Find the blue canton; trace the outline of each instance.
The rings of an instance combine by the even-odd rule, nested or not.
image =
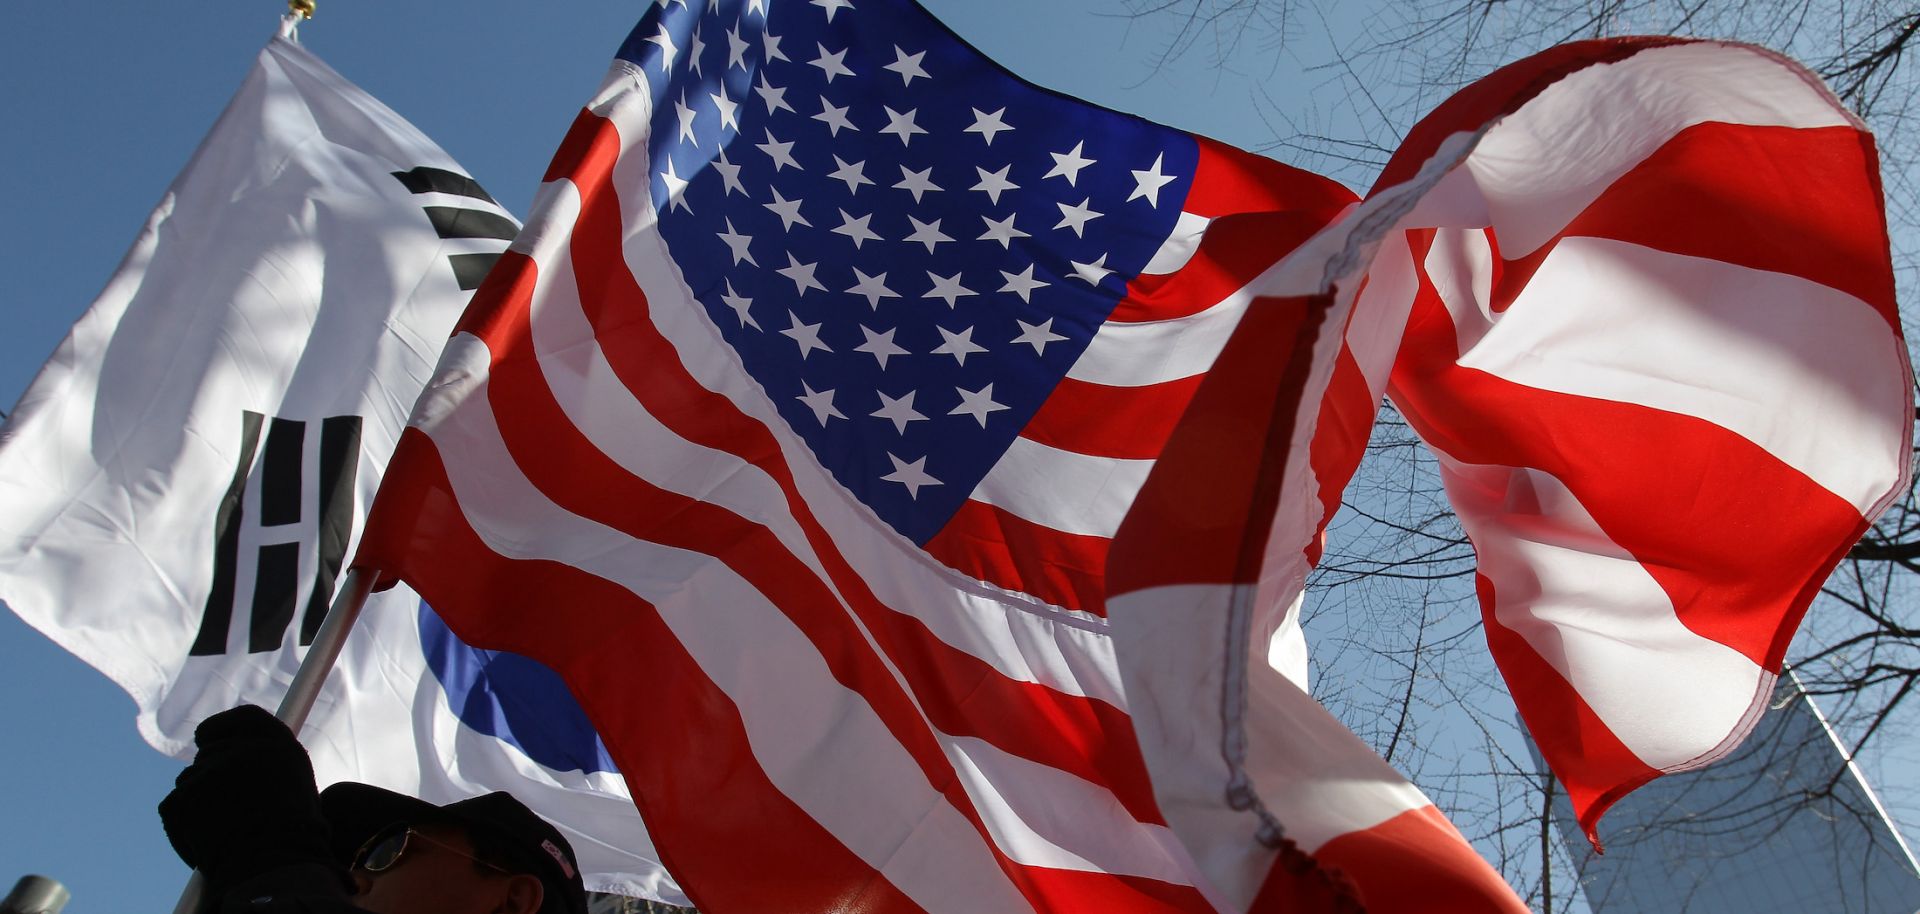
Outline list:
[[[998,460],[1082,352],[1136,275],[1171,232],[1191,180],[1198,149],[1189,135],[1040,89],[1009,75],[915,5],[894,0],[669,0],[646,15],[618,54],[644,71],[655,103],[648,149],[660,231],[691,289],[786,421],[836,479],[894,529],[919,544],[933,537]]]

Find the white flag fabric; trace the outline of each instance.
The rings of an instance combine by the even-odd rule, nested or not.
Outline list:
[[[167,190],[112,279],[23,395],[0,441],[0,598],[27,622],[116,681],[136,700],[141,735],[162,752],[188,758],[196,722],[238,702],[277,705],[317,628],[402,426],[469,294],[518,229],[518,223],[421,132],[296,44],[289,17],[182,173]],[[302,733],[322,782],[361,780],[444,802],[499,788],[510,790],[569,834],[594,889],[683,901],[661,868],[620,778],[580,716],[531,706],[542,698],[573,707],[558,679],[526,661],[467,649],[404,587],[372,598]],[[500,698],[504,679],[531,696]]]

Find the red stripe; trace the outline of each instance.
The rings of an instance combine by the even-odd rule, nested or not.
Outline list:
[[[1108,593],[1119,594],[1155,586],[1254,581],[1277,502],[1281,470],[1287,464],[1296,416],[1312,364],[1313,345],[1328,305],[1327,299],[1299,298],[1256,298],[1222,350],[1114,538],[1108,570]]]
[[[1560,672],[1544,659],[1524,637],[1496,621],[1493,609],[1497,595],[1486,577],[1476,574],[1476,588],[1481,604],[1489,648],[1535,743],[1568,794],[1568,798],[1590,840],[1598,847],[1597,824],[1608,808],[1624,796],[1661,774],[1645,763],[1611,731]],[[1687,696],[1673,696],[1674,701],[1684,701]]]
[[[930,556],[959,572],[1009,590],[1027,593],[1059,607],[1105,615],[1104,580],[1108,543],[1104,537],[1066,533],[1028,521],[992,505],[967,500],[923,548]]]
[[[1291,840],[1283,839],[1262,883],[1247,909],[1247,914],[1293,914],[1298,911],[1316,914],[1367,914],[1356,898],[1357,888],[1345,876],[1322,864],[1313,856],[1301,851]]]
[[[359,561],[405,578],[474,645],[523,653],[552,666],[566,678],[613,753],[665,864],[702,910],[843,910],[912,912],[922,910],[778,790],[756,761],[735,707],[680,644],[652,606],[620,586],[554,561],[510,561],[489,550],[465,523],[433,442],[415,429],[405,430],[381,495]],[[411,517],[432,539],[416,541],[386,518]],[[544,613],[489,612],[490,607],[549,607]]]
[[[1320,864],[1331,868],[1351,886],[1366,914],[1486,914],[1497,911],[1524,914],[1528,911],[1497,871],[1478,855],[1437,809],[1429,805],[1402,813],[1382,823],[1336,837],[1313,853]],[[1256,902],[1249,914],[1280,913],[1286,908],[1264,908]]]
[[[1181,210],[1205,218],[1256,212],[1298,212],[1308,214],[1323,226],[1356,199],[1352,191],[1327,178],[1196,135],[1197,153],[1194,179]]]
[[[1072,453],[1123,459],[1155,459],[1199,385],[1201,374],[1186,378],[1138,387],[1117,387],[1064,377],[1021,432],[1021,437]]]
[[[1339,510],[1344,490],[1363,457],[1379,406],[1379,395],[1371,390],[1350,348],[1343,343],[1319,411],[1309,453],[1323,512],[1318,527],[1323,532]],[[1308,562],[1318,565],[1325,542],[1317,535],[1308,545]]]
[[[1112,322],[1143,322],[1173,319],[1205,311],[1239,291],[1331,221],[1337,210],[1299,208],[1268,212],[1257,212],[1219,218],[1208,225],[1192,258],[1177,271],[1166,274],[1141,274],[1129,282],[1126,294],[1107,319]]]
[[[1198,890],[1190,886],[1172,884],[1144,877],[1058,869],[1028,868],[1034,897],[1038,900],[1037,910],[1044,913],[1076,911],[1088,914],[1152,914],[1156,912],[1191,912],[1195,914],[1216,914],[1216,910]]]
[[[1519,261],[1512,261],[1493,295],[1494,310],[1504,310],[1560,238],[1575,236],[1614,239],[1673,253],[1797,276],[1850,294],[1873,306],[1893,329],[1900,327],[1884,217],[1872,179],[1876,169],[1870,138],[1851,127],[1797,128],[1704,123],[1679,131],[1656,152],[1617,180],[1551,241]]]
[[[576,174],[595,173],[610,169],[613,160],[618,158],[619,150],[617,132],[610,122],[589,110],[583,109],[577,115],[542,178],[543,183],[564,179]]]

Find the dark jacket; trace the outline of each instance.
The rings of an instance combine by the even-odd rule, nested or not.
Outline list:
[[[210,716],[195,729],[196,758],[178,777],[174,788],[158,807],[168,840],[184,862],[196,869],[204,879],[202,912],[310,912],[330,914],[366,914],[349,902],[353,888],[344,861],[336,857],[321,810],[311,764],[305,750],[286,725],[262,709],[248,705]]]

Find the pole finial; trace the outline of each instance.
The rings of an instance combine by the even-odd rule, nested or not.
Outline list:
[[[312,19],[315,9],[315,0],[288,0],[288,6],[292,13],[308,20]]]

